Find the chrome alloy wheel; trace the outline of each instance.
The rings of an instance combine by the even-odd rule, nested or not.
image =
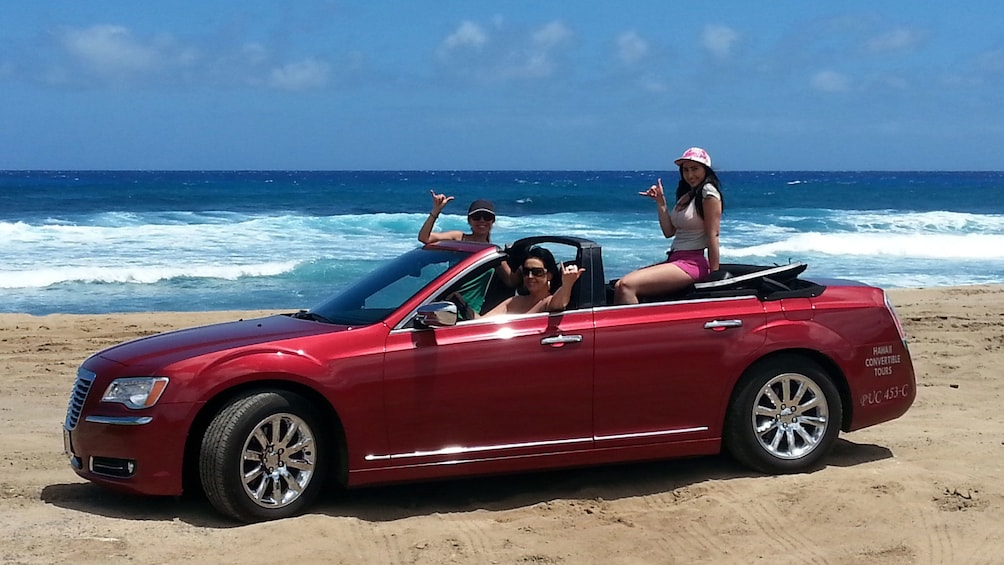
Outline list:
[[[304,420],[294,414],[276,413],[257,423],[244,443],[241,465],[242,483],[246,494],[259,506],[272,509],[285,507],[295,501],[311,481],[317,465],[314,434]]]
[[[755,396],[756,401],[752,413],[752,425],[754,434],[762,447],[770,454],[780,459],[793,460],[801,458],[814,450],[824,438],[829,420],[829,409],[826,397],[815,381],[804,375],[796,373],[784,373],[776,376],[764,384]]]

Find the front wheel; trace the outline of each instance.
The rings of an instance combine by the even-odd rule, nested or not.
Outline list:
[[[312,502],[321,488],[323,475],[329,456],[322,441],[320,424],[315,411],[302,397],[283,391],[257,393],[237,399],[220,411],[208,426],[202,441],[199,464],[201,482],[208,499],[219,511],[241,521],[250,522],[283,518],[297,515]]]
[[[794,473],[809,470],[817,466],[830,449],[840,430],[842,419],[842,406],[840,396],[832,381],[819,365],[805,357],[789,355],[769,360],[753,367],[739,384],[739,389],[729,409],[724,432],[725,446],[732,455],[743,464],[765,473]]]

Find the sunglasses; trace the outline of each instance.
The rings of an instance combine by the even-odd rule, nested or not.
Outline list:
[[[495,221],[495,215],[485,212],[476,212],[468,216],[469,218],[475,221]]]
[[[523,276],[543,277],[547,273],[546,269],[538,267],[522,267],[523,271]]]

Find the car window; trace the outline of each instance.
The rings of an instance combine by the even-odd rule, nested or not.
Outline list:
[[[380,288],[365,298],[363,309],[380,309],[395,308],[399,306],[418,291],[444,272],[451,265],[446,262],[436,262],[420,266],[419,270],[409,273],[405,276],[390,281],[387,285]]]
[[[492,308],[506,298],[513,295],[514,291],[496,271],[503,260],[499,259],[485,264],[468,273],[457,282],[451,285],[436,296],[435,300],[452,302],[458,306],[458,321],[465,321],[471,319],[466,306],[478,315]]]
[[[386,263],[343,290],[323,304],[309,311],[335,324],[354,325],[370,324],[382,320],[447,270],[468,256],[467,252],[421,248],[416,249]]]

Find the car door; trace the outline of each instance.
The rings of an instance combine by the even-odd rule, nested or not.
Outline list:
[[[722,411],[732,383],[753,354],[765,341],[763,306],[755,296],[731,299],[705,300],[606,308],[596,310],[595,419],[596,448],[603,448],[632,444],[703,439],[720,435]]]
[[[379,458],[404,464],[415,465],[532,455],[591,446],[593,329],[591,311],[484,318],[435,329],[403,329],[390,332],[385,353],[384,392],[390,451]]]

